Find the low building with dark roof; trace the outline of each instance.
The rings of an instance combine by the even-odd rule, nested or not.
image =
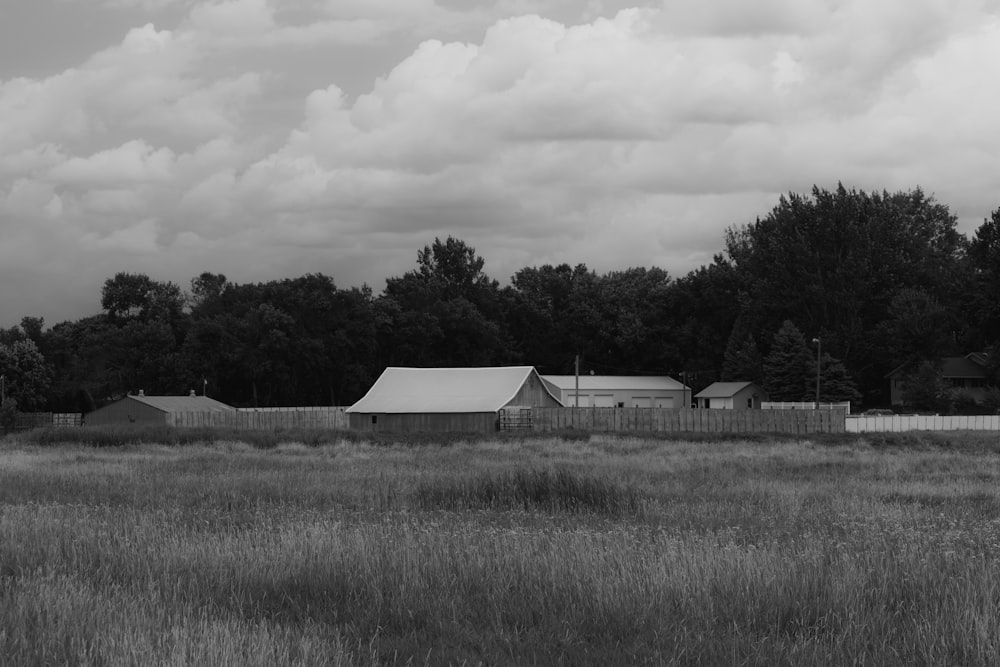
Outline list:
[[[235,412],[235,408],[208,397],[191,394],[184,396],[147,396],[142,392],[136,395],[130,395],[120,400],[86,414],[84,419],[87,426],[140,424],[145,425],[174,425],[173,415],[180,413]]]

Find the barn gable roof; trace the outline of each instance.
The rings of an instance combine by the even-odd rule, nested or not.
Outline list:
[[[532,366],[506,367],[450,368],[420,368],[390,367],[385,370],[365,396],[347,410],[348,413],[385,413],[389,414],[422,413],[464,413],[497,412],[511,401],[533,374],[540,385],[551,394]],[[558,397],[552,397],[559,404]]]
[[[132,395],[124,399],[137,401],[166,413],[189,412],[226,412],[236,410],[234,408],[214,399],[203,396],[158,396]]]

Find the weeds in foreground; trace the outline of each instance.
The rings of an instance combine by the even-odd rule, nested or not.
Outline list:
[[[564,467],[553,470],[520,469],[496,474],[481,474],[474,477],[423,483],[416,490],[417,506],[423,510],[445,509],[454,511],[471,510],[491,510],[498,511],[513,510],[582,513],[592,512],[612,516],[639,516],[643,508],[643,495],[634,488],[622,486],[604,478],[572,471]]]
[[[672,443],[598,438],[589,443],[531,442],[457,443],[451,446],[297,445],[260,450],[246,445],[136,446],[117,451],[58,446],[0,450],[0,660],[5,664],[788,664],[997,664],[1000,660],[1000,457],[935,449],[916,451],[793,443]]]

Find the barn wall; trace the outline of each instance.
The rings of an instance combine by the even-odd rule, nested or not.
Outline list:
[[[402,433],[411,432],[492,432],[497,430],[497,413],[408,413],[404,414],[368,413],[351,413],[349,415],[350,429],[360,431],[378,431]],[[377,418],[377,423],[372,423],[372,416]]]
[[[167,414],[158,409],[127,397],[119,401],[89,413],[85,415],[84,421],[87,426],[140,424],[165,425],[167,421]]]
[[[549,393],[540,378],[534,373],[529,373],[526,381],[521,387],[513,399],[506,404],[513,406],[548,407],[561,407],[560,403]]]

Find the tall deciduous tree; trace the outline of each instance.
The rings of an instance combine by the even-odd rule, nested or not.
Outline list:
[[[903,288],[919,289],[947,304],[946,297],[955,293],[961,269],[963,238],[956,230],[956,219],[947,208],[918,189],[895,193],[861,192],[840,186],[833,192],[814,187],[810,196],[794,194],[782,198],[769,215],[743,227],[728,230],[726,242],[727,253],[735,265],[755,312],[753,319],[763,331],[772,330],[791,316],[811,330],[824,332],[824,346],[830,344],[871,395],[884,390],[884,375],[893,365],[871,333],[887,316],[891,300]]]
[[[484,273],[485,260],[461,240],[450,237],[445,241],[436,238],[434,243],[418,252],[417,269],[387,280],[385,289],[379,302],[380,344],[386,364],[439,366],[444,365],[473,366],[505,363],[511,356],[511,350],[499,321],[502,313],[499,284]]]
[[[24,339],[9,344],[0,344],[0,373],[3,377],[4,391],[7,398],[13,399],[20,410],[29,412],[40,409],[45,402],[51,381],[51,370],[32,339]]]

